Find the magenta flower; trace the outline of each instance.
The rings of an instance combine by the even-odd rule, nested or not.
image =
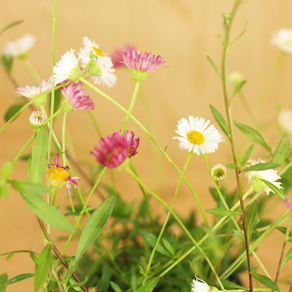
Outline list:
[[[115,168],[119,166],[124,163],[126,159],[130,158],[137,154],[137,149],[139,145],[139,138],[136,138],[133,132],[125,132],[122,136],[120,132],[116,132],[111,135],[108,135],[107,137],[100,140],[99,145],[101,147],[95,146],[93,151],[89,152],[96,157],[97,161],[103,165],[110,168]]]
[[[90,96],[84,96],[85,92],[85,90],[80,88],[82,87],[82,82],[74,83],[73,81],[71,84],[65,87],[61,88],[61,92],[65,97],[62,102],[62,109],[66,112],[70,112],[74,110],[93,110],[95,107],[93,101],[88,97]]]
[[[124,52],[127,52],[132,53],[130,52],[135,51],[135,47],[134,47],[130,45],[126,45],[125,48],[125,50],[123,51],[119,49],[116,49],[111,56],[111,58],[114,68],[122,67],[126,65],[122,62],[123,61],[123,57],[122,56]]]
[[[47,170],[46,174],[48,182],[53,188],[60,188],[66,185],[67,187],[67,194],[69,197],[69,190],[71,190],[71,186],[70,182],[74,184],[75,190],[77,187],[77,181],[75,180],[80,180],[80,178],[78,177],[73,177],[71,178],[69,173],[68,170],[71,169],[67,166],[63,167],[58,164],[59,160],[59,154],[56,155],[55,163],[51,163],[51,167]]]

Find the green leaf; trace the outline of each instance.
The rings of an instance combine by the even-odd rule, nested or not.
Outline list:
[[[273,156],[272,162],[276,163],[280,163],[280,164],[284,161],[289,152],[290,146],[289,138],[286,135],[281,141],[276,150]]]
[[[270,162],[266,163],[258,163],[252,166],[248,167],[245,168],[241,170],[242,172],[245,171],[262,171],[264,170],[277,168],[281,164]]]
[[[9,74],[11,74],[12,70],[12,68],[13,60],[14,60],[12,56],[11,58],[4,56],[6,55],[2,55],[1,60],[0,58],[1,63],[4,68],[8,73]]]
[[[72,233],[76,233],[74,227],[70,221],[57,209],[50,205],[38,194],[33,194],[21,193],[21,195],[24,200],[28,206],[41,220],[54,227],[58,229]]]
[[[10,161],[6,162],[2,168],[1,171],[1,177],[5,179],[8,179],[12,173],[14,168],[14,163],[11,159]]]
[[[239,92],[246,82],[245,80],[243,81],[241,81],[235,88],[231,97],[232,98],[233,97]]]
[[[274,281],[269,278],[265,276],[257,274],[254,270],[254,272],[250,272],[251,275],[262,284],[265,286],[274,290],[280,291],[279,287],[277,285]]]
[[[255,223],[258,210],[258,206],[257,201],[255,201],[252,206],[250,210],[247,215],[246,226],[247,224],[247,232],[248,236],[250,236],[252,232],[252,229]]]
[[[6,112],[4,118],[5,122],[9,121],[23,106],[22,104],[17,104],[13,105],[10,107],[9,108]]]
[[[238,230],[236,230],[234,229],[233,231],[235,235],[239,237],[244,243],[245,241],[245,237],[243,232]]]
[[[262,146],[271,154],[272,154],[272,151],[270,146],[268,146],[261,134],[257,132],[257,131],[250,127],[235,121],[234,122],[235,124],[238,128],[241,131],[251,140],[256,143]]]
[[[51,268],[52,266],[53,260],[51,252],[51,247],[49,244],[45,246],[38,259],[38,264],[35,275],[34,284],[34,290],[36,291],[39,289],[46,279],[48,272]]]
[[[3,28],[0,32],[0,36],[7,30],[12,27],[22,23],[24,20],[18,20],[20,21],[15,21],[9,24]]]
[[[79,216],[82,214],[75,212],[70,212],[63,214],[67,217],[72,216]]]
[[[156,277],[154,278],[153,278],[149,280],[137,290],[135,291],[138,292],[152,292],[154,288],[157,284],[161,278],[160,277]]]
[[[222,74],[221,73],[213,61],[208,55],[207,58],[210,63],[215,71],[220,77],[221,78],[222,78]]]
[[[131,280],[131,287],[133,291],[134,292],[136,291],[137,283],[137,277],[134,266],[132,269]]]
[[[61,90],[59,89],[55,89],[54,100],[54,113],[56,113],[60,106],[62,95]],[[49,103],[49,108],[51,108],[51,94],[50,92]]]
[[[285,200],[286,198],[284,193],[278,188],[273,184],[268,181],[267,181],[263,179],[260,180],[262,181],[273,191],[282,199]]]
[[[14,180],[10,180],[11,185],[17,190],[21,193],[30,194],[38,194],[50,192],[50,189],[43,185],[31,182],[26,181]]]
[[[248,291],[249,289],[245,287],[239,285],[224,279],[221,279],[221,283],[222,283],[225,289],[232,290],[238,289],[242,290],[246,290]]]
[[[77,248],[76,254],[74,260],[70,265],[66,275],[67,281],[71,275],[73,271],[74,267],[80,258],[97,238],[100,234],[105,225],[110,217],[114,207],[116,198],[116,194],[112,194],[97,208],[88,221],[83,230],[78,243]]]
[[[157,237],[154,235],[143,230],[140,230],[142,235],[146,241],[152,248],[154,247],[157,240]],[[171,258],[172,257],[171,255],[165,247],[159,242],[157,246],[157,251],[166,256]]]
[[[29,273],[27,274],[21,274],[9,280],[3,284],[3,286],[7,286],[11,284],[12,284],[25,280],[29,278],[34,277],[34,274]]]
[[[227,164],[226,167],[232,169],[236,169],[239,167],[235,164],[231,163],[229,164]]]
[[[121,288],[114,282],[110,281],[111,286],[114,290],[116,292],[122,292]],[[133,292],[135,292],[134,289]]]
[[[39,264],[39,259],[35,254],[35,253],[30,250],[29,252],[30,256],[35,263],[38,264]]]
[[[0,199],[3,195],[3,197],[8,198],[9,194],[7,186],[7,180],[0,177]]]
[[[276,227],[276,229],[285,235],[286,235],[287,228],[285,227]],[[289,231],[289,237],[292,237],[292,231]]]
[[[240,213],[229,210],[222,208],[214,208],[216,209],[211,209],[205,210],[209,213],[219,216],[232,216],[241,215]]]
[[[7,282],[8,278],[8,276],[5,272],[4,274],[0,275],[0,292],[5,292],[6,288],[7,287],[2,285]]]
[[[162,238],[162,240],[163,244],[171,255],[174,256],[174,250],[171,244],[164,238]]]
[[[48,142],[47,131],[45,127],[42,127],[38,133],[38,134],[33,144],[31,160],[29,172],[29,181],[39,183],[41,183],[46,172],[47,168],[47,160],[46,162],[47,148]]]
[[[282,263],[281,267],[283,268],[283,267],[288,261],[292,259],[292,247],[291,247],[285,256]]]
[[[248,149],[244,155],[244,156],[242,160],[241,165],[244,165],[250,156],[252,152],[254,147],[254,142]]]
[[[226,134],[228,138],[230,138],[230,134],[229,129],[224,119],[220,113],[211,105],[210,104],[210,108],[215,119],[224,133]]]

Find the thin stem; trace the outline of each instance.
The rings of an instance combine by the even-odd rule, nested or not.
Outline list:
[[[205,253],[200,247],[196,241],[189,232],[188,230],[183,223],[172,209],[155,193],[148,188],[132,171],[128,168],[125,170],[138,182],[154,197],[162,204],[168,209],[173,216],[184,231],[205,259],[210,267],[210,268],[214,274],[219,285],[221,289],[225,289],[224,288],[213,265],[210,260]]]
[[[63,119],[62,136],[62,150],[63,162],[65,166],[66,164],[66,154],[65,150],[66,150],[65,144],[66,140],[66,117],[67,113],[65,111],[63,115]]]
[[[123,125],[121,133],[123,134],[125,130],[131,113],[134,106],[134,105],[138,91],[139,90],[140,82],[136,82],[135,85],[134,91],[133,94],[129,108]]]
[[[17,159],[18,160],[25,150],[33,140],[35,135],[33,134],[26,144],[25,145],[18,154],[13,161],[13,163],[16,163]]]
[[[97,123],[95,118],[92,113],[93,112],[89,110],[89,111],[86,112],[89,114],[89,115],[92,121],[98,135],[98,136],[100,140],[102,138],[102,134],[100,129]]]
[[[193,153],[193,151],[190,152],[182,172],[177,186],[176,189],[172,203],[165,220],[163,224],[162,228],[156,241],[151,254],[150,257],[145,275],[146,276],[148,274],[151,268],[151,266],[156,250],[161,238],[166,226],[175,202],[177,197],[178,191],[183,177],[185,172]],[[145,283],[146,279],[146,277],[144,278],[143,284]]]
[[[54,206],[55,204],[56,197],[57,193],[57,188],[55,187],[54,186],[52,200],[51,205]]]
[[[25,58],[21,58],[21,59],[24,63],[26,67],[30,73],[36,81],[36,82],[41,83],[42,81],[42,79],[36,70],[32,65],[27,57]]]
[[[143,125],[131,114],[130,116],[135,123],[143,130],[158,148],[166,158],[176,170],[179,174],[182,174],[180,170],[158,143],[155,139]],[[127,110],[118,103],[113,99],[97,88],[82,77],[81,76],[80,80],[92,89],[104,97],[115,105],[124,112],[127,113]],[[195,199],[197,203],[204,220],[207,227],[209,227],[209,224],[204,210],[196,194],[188,181],[184,176],[183,178],[191,192]]]

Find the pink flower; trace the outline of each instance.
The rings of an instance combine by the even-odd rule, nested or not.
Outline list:
[[[44,80],[38,85],[36,86],[34,85],[31,87],[27,85],[23,88],[20,87],[16,89],[16,93],[19,95],[29,98],[32,98],[44,92],[52,89],[52,81],[50,78],[48,81]]]
[[[131,51],[133,52],[125,52],[122,54],[123,62],[125,65],[131,69],[136,70],[142,72],[152,72],[158,70],[160,66],[166,62],[163,57],[159,56],[156,57],[150,53],[145,52],[144,54],[139,52]]]
[[[65,98],[62,102],[62,107],[64,111],[69,112],[73,111],[74,110],[93,110],[95,107],[93,101],[88,97],[90,96],[84,96],[86,90],[82,89],[81,90],[82,84],[82,82],[78,82],[77,84],[73,82],[71,84],[65,87],[61,88],[61,91]]]
[[[103,165],[110,168],[114,168],[119,166],[128,158],[130,158],[137,154],[137,149],[139,145],[139,138],[136,138],[133,132],[125,132],[122,136],[120,132],[116,132],[111,135],[109,135],[105,138],[101,139],[99,143],[100,147],[96,146],[94,147],[94,151],[89,152],[96,157],[97,161]]]
[[[80,178],[78,177],[73,177],[71,178],[69,173],[68,170],[71,169],[67,166],[63,167],[58,164],[59,160],[59,154],[56,155],[55,163],[51,163],[51,167],[48,169],[46,173],[47,179],[50,185],[55,188],[60,188],[66,185],[67,187],[67,194],[69,197],[69,190],[71,190],[71,184],[69,183],[73,183],[75,187],[76,190],[77,186],[77,181],[75,180],[80,180]]]
[[[130,52],[135,51],[135,49],[134,47],[130,45],[126,45],[125,48],[125,50],[123,51],[119,49],[116,49],[111,56],[111,59],[114,66],[114,68],[122,67],[126,65],[121,61],[123,61],[123,57],[122,56],[124,52],[127,52],[132,53]]]

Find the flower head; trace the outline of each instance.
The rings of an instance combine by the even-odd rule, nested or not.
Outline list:
[[[225,178],[226,174],[226,167],[224,165],[220,164],[216,164],[211,170],[211,174],[214,179],[214,180],[221,181]]]
[[[196,275],[194,280],[193,278],[192,287],[192,292],[214,292],[219,290],[215,287],[212,287],[210,286],[204,281],[200,279],[199,279]]]
[[[192,151],[198,155],[202,152],[202,154],[207,153],[213,153],[218,148],[218,144],[223,141],[223,137],[212,124],[208,129],[207,127],[210,121],[209,120],[205,122],[205,119],[191,116],[189,116],[189,121],[183,118],[178,122],[177,128],[179,129],[174,131],[182,137],[173,137],[173,139],[178,139],[180,148],[186,149],[190,152]]]
[[[280,50],[281,51],[285,53],[290,54],[292,53],[292,30],[290,29],[283,28],[278,30],[278,32],[274,34],[271,40],[271,45],[278,47]]]
[[[38,85],[36,86],[34,85],[30,87],[31,86],[26,85],[25,87],[21,88],[22,87],[17,88],[16,93],[19,95],[29,98],[33,98],[40,94],[52,89],[52,82],[51,77],[48,81],[44,80]],[[46,95],[41,96],[43,97],[38,98],[35,102],[37,106],[42,106],[45,104],[46,100]]]
[[[241,73],[239,72],[232,72],[228,77],[229,82],[234,86],[236,86],[241,82],[243,81],[243,77]]]
[[[80,180],[80,178],[78,177],[72,177],[71,179],[69,172],[68,173],[69,167],[67,166],[63,167],[58,164],[59,160],[59,154],[56,155],[55,164],[51,163],[51,167],[47,170],[46,174],[48,182],[52,187],[57,188],[61,188],[65,186],[66,184],[67,188],[67,194],[69,197],[69,191],[71,188],[71,183],[73,183],[75,187],[76,190],[77,186],[77,181],[75,180]]]
[[[40,111],[33,111],[33,112],[30,117],[30,119],[29,117],[30,123],[34,129],[36,129],[40,128],[43,124],[45,120],[45,118],[44,114]]]
[[[132,157],[137,154],[137,149],[139,145],[139,138],[136,138],[133,132],[127,133],[126,131],[122,136],[120,132],[116,132],[111,135],[108,135],[107,137],[100,140],[99,145],[101,147],[95,146],[93,151],[89,152],[94,155],[99,162],[103,165],[110,168],[114,168],[119,166],[128,161],[128,159]]]
[[[78,65],[79,58],[77,59],[74,53],[74,49],[70,49],[72,50],[68,51],[62,56],[60,61],[53,68],[53,74],[54,72],[53,79],[55,80],[56,84],[58,84],[68,79],[76,83],[78,83],[82,73]]]
[[[123,57],[122,57],[124,52],[127,52],[132,53],[130,52],[135,51],[135,47],[134,47],[130,45],[126,45],[125,48],[125,50],[116,49],[111,56],[111,59],[113,63],[114,68],[122,67],[126,65],[123,62]]]
[[[153,53],[149,53],[145,52],[144,54],[133,50],[130,52],[125,52],[122,54],[123,62],[126,66],[132,70],[132,78],[137,82],[141,82],[145,81],[147,77],[149,72],[153,72],[163,67],[160,66],[165,63],[164,58],[160,56],[154,57],[156,56],[151,54]]]
[[[72,82],[72,83],[65,87],[61,88],[61,92],[65,97],[62,102],[62,109],[66,112],[70,112],[74,110],[91,110],[95,109],[93,101],[88,97],[90,96],[85,96],[85,90],[81,89],[82,83],[80,82],[76,84]]]
[[[292,110],[288,108],[284,108],[280,110],[278,116],[278,123],[281,128],[286,132],[290,134],[292,134]]]
[[[80,50],[79,55],[83,66],[86,67],[87,65],[88,72],[93,78],[95,84],[106,86],[109,88],[113,86],[117,81],[117,77],[112,73],[116,71],[112,68],[113,64],[110,57],[105,56],[105,55],[99,48],[98,44],[93,41],[90,41],[86,35],[83,39],[84,48]]]
[[[281,182],[276,182],[277,180],[281,178],[281,177],[277,175],[277,171],[276,171],[272,169],[267,169],[269,170],[255,171],[248,171],[245,176],[248,178],[250,186],[257,192],[261,192],[265,191],[268,196],[269,192],[273,192],[274,193],[262,180],[261,182],[262,179],[268,181],[277,187],[277,188],[282,189]],[[248,160],[249,165],[245,165],[248,167],[255,165],[259,163],[264,163],[266,162],[260,159],[257,161],[253,159],[249,159],[251,160]]]
[[[28,34],[27,34],[22,37],[12,42],[11,41],[6,44],[4,48],[3,53],[7,58],[17,57],[24,58],[26,57],[28,52],[34,45],[36,40],[35,36]]]

